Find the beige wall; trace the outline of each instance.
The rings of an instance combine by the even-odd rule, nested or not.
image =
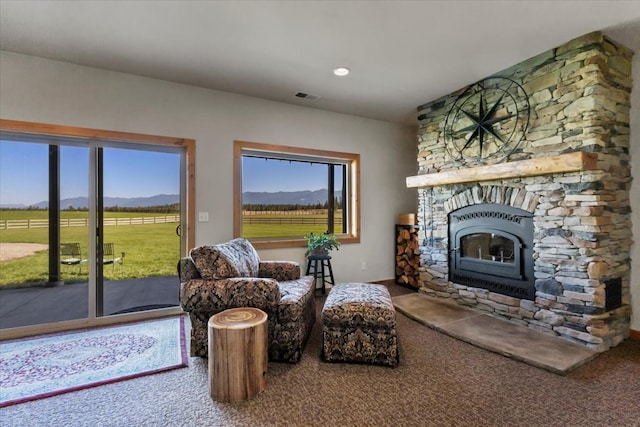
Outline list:
[[[362,212],[361,243],[344,245],[334,254],[333,265],[336,281],[366,281],[392,278],[394,273],[394,225],[399,213],[415,211],[415,190],[406,190],[404,181],[406,176],[415,174],[415,128],[221,92],[5,52],[0,52],[0,118],[196,139],[196,211],[209,211],[210,222],[196,224],[196,244],[214,243],[232,238],[232,146],[235,139],[358,153],[361,157],[361,208]],[[262,259],[289,259],[304,263],[304,248],[259,251]],[[367,262],[367,270],[361,270],[362,261]]]
[[[635,242],[631,249],[631,284],[632,306],[633,313],[631,320],[631,330],[640,331],[640,52],[635,52],[632,67],[632,74],[634,85],[631,97],[631,106],[630,125],[631,129],[630,148],[632,175],[633,179],[630,194],[632,214],[632,232]]]

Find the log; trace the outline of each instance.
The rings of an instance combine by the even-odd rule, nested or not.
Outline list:
[[[589,152],[572,152],[552,156],[481,166],[446,171],[407,177],[406,184],[408,188],[430,187],[455,184],[521,177],[526,177],[549,174],[581,171],[597,169],[597,154]]]
[[[395,266],[395,277],[396,283],[400,284],[409,285],[415,288],[419,288],[419,268],[420,264],[419,251],[419,226],[407,226],[396,225],[396,243]]]
[[[208,322],[209,356],[208,364],[209,370],[209,389],[211,398],[220,402],[234,402],[248,399],[263,391],[266,386],[267,360],[268,356],[267,314],[256,308],[232,308],[212,316]]]

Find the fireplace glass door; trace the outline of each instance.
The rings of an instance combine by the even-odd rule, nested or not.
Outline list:
[[[464,233],[459,233],[456,237],[456,242],[459,253],[457,264],[458,269],[472,273],[479,273],[494,276],[506,277],[520,280],[522,276],[520,269],[520,249],[522,245],[517,236],[508,234],[503,231],[482,227],[466,228]]]
[[[513,240],[498,234],[492,233],[473,233],[475,234],[466,235],[461,238],[461,249],[463,257],[474,258],[482,260],[489,260],[495,262],[514,264],[514,244]]]
[[[499,293],[520,298],[533,299],[535,294],[533,271],[533,221],[530,213],[508,206],[492,204],[483,204],[466,207],[453,212],[449,216],[449,236],[450,240],[449,277],[452,282],[485,289]]]

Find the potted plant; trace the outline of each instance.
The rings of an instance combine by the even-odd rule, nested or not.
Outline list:
[[[327,255],[329,251],[334,249],[339,250],[340,243],[334,234],[330,234],[327,232],[321,234],[317,234],[311,233],[304,236],[307,240],[307,250],[305,254],[306,256],[313,255]]]

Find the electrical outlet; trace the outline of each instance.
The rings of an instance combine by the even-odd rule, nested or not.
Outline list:
[[[201,222],[208,222],[209,220],[209,213],[207,212],[199,212],[198,217],[198,221]]]
[[[367,265],[366,261],[362,261],[361,264],[361,268],[362,270],[366,270],[367,269]]]

